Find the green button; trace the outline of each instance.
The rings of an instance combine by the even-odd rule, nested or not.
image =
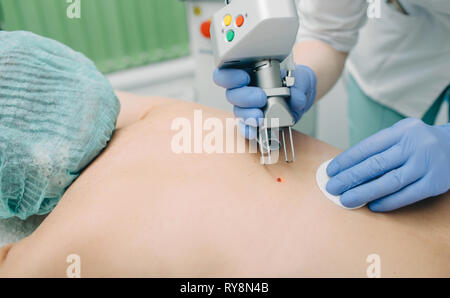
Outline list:
[[[228,41],[229,42],[233,41],[235,37],[235,32],[233,30],[229,30],[231,31],[228,31],[226,36]]]

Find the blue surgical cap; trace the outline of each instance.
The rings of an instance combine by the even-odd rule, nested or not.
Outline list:
[[[27,32],[18,31],[12,32],[0,31],[0,218],[18,217],[24,219],[35,214],[46,214],[54,208],[66,190],[80,174],[83,169],[105,148],[113,133],[120,108],[120,105],[110,84],[89,59],[58,42]]]

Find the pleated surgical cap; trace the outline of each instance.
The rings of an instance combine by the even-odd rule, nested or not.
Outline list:
[[[120,108],[119,103],[110,84],[90,60],[81,54],[55,41],[27,32],[18,31],[10,32],[0,31],[0,218],[18,217],[24,219],[35,214],[46,214],[54,208],[66,190],[79,175],[84,168],[105,148],[113,133]]]

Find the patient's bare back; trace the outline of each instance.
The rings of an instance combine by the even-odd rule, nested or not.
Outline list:
[[[312,138],[296,133],[295,140],[297,161],[292,164],[281,163],[265,167],[261,165],[258,154],[242,153],[227,154],[187,153],[176,154],[172,149],[173,136],[178,132],[171,129],[174,119],[182,117],[194,122],[194,110],[201,110],[204,118],[212,117],[223,119],[231,116],[215,110],[192,104],[173,102],[153,107],[145,119],[117,131],[107,149],[81,176],[69,189],[61,202],[32,236],[13,246],[0,270],[0,274],[14,275],[65,276],[68,266],[67,257],[74,254],[81,258],[81,276],[159,276],[178,277],[233,276],[237,277],[324,276],[366,276],[374,273],[383,276],[450,276],[450,207],[448,195],[389,214],[375,214],[366,209],[351,211],[344,210],[327,200],[315,184],[315,171],[321,163],[337,155],[339,151]]]

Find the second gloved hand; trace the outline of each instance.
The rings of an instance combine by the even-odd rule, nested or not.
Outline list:
[[[234,105],[234,113],[236,117],[242,119],[240,126],[241,133],[248,139],[254,139],[256,136],[256,128],[264,117],[263,108],[267,103],[267,97],[265,93],[261,88],[249,86],[251,80],[249,74],[243,70],[235,69],[216,69],[213,76],[215,83],[220,86],[226,88],[226,95],[229,102]],[[304,113],[310,109],[314,102],[316,95],[316,87],[317,81],[316,76],[313,70],[306,66],[300,65],[294,70],[295,85],[291,87],[291,98],[289,102],[291,110],[296,122],[300,120]]]
[[[424,199],[442,194],[448,191],[450,187],[450,123],[443,126],[430,126],[417,119],[410,118],[401,121],[391,127],[372,136],[346,151],[331,162],[326,171],[331,178],[327,185],[327,191],[334,195],[341,195],[341,201],[344,206],[352,208],[369,202],[369,208],[375,212],[388,212],[409,205]]]

